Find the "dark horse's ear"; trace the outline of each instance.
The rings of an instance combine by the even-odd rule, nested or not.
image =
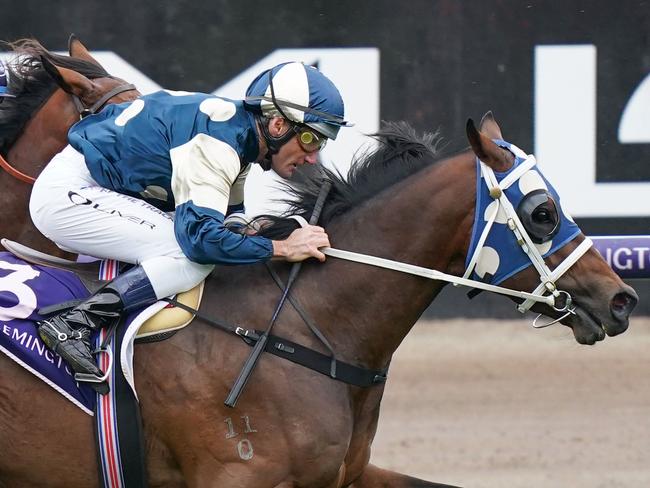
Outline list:
[[[501,172],[507,171],[512,165],[514,161],[511,153],[501,148],[494,143],[490,137],[477,130],[471,117],[467,122],[466,127],[467,137],[474,152],[478,158],[492,168],[494,171]],[[498,129],[496,122],[494,123]]]
[[[43,66],[46,71],[64,91],[82,98],[93,90],[94,86],[93,82],[84,76],[77,72],[66,68],[56,66],[44,56],[41,56],[40,59]]]
[[[77,38],[75,34],[71,34],[68,43],[68,49],[70,57],[84,60],[89,62],[103,69],[101,65],[89,52],[82,42]]]

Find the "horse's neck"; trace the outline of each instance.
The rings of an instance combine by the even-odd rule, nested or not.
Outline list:
[[[469,233],[473,222],[475,195],[475,171],[472,157],[466,153],[449,160],[439,162],[378,195],[328,228],[333,247],[364,253],[457,274],[462,274]],[[327,324],[328,334],[347,358],[376,368],[385,365],[406,334],[442,288],[442,283],[361,264],[345,262],[330,257],[328,266],[315,271],[310,285],[323,296],[323,322]]]
[[[26,175],[36,178],[47,164],[67,143],[67,133],[72,124],[78,120],[79,116],[69,95],[58,89],[25,126],[20,136],[8,151],[6,159],[9,164]],[[43,236],[33,225],[29,215],[28,204],[32,186],[3,171],[0,174],[0,182],[4,190],[0,195],[0,205],[7,216],[0,224],[0,236],[15,240],[44,252],[69,259],[74,256],[61,250]]]
[[[7,161],[17,169],[30,176],[37,177],[48,162],[67,145],[67,134],[70,127],[79,120],[79,115],[69,95],[58,88],[54,93],[35,115],[29,120],[18,139],[14,142],[7,155]]]

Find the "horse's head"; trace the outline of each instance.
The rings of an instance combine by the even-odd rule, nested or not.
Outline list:
[[[504,141],[499,126],[489,112],[482,118],[478,131],[470,119],[467,125],[467,135],[477,159],[477,195],[475,221],[467,259],[466,276],[511,289],[533,291],[531,297],[518,298],[520,311],[531,309],[553,318],[572,328],[575,338],[579,343],[590,344],[624,332],[628,326],[629,315],[639,299],[634,290],[622,282],[582,233],[561,204],[558,194],[537,168],[534,156],[528,155],[517,147]]]
[[[4,126],[0,139],[0,151],[10,163],[29,175],[36,176],[47,162],[67,144],[67,131],[82,115],[100,110],[106,104],[133,100],[140,95],[134,86],[110,75],[91,55],[78,39],[72,35],[69,44],[70,57],[51,53],[36,41],[29,39],[10,44],[16,57],[7,65],[10,72],[9,98],[5,98],[0,105],[0,125]]]

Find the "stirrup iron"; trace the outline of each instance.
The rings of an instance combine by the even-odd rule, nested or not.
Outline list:
[[[112,370],[113,364],[113,356],[110,347],[99,347],[91,352],[93,355],[103,353],[107,354],[109,359],[109,363],[107,368],[103,375],[104,376],[99,377],[95,375],[87,373],[74,373],[74,379],[80,382],[91,383],[101,383],[105,382],[108,378]]]

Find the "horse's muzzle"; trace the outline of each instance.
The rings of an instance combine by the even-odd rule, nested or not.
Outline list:
[[[625,289],[615,295],[610,302],[610,311],[615,323],[609,324],[604,328],[608,336],[615,336],[625,331],[628,327],[630,314],[638,302],[638,296],[633,288],[625,286]]]

